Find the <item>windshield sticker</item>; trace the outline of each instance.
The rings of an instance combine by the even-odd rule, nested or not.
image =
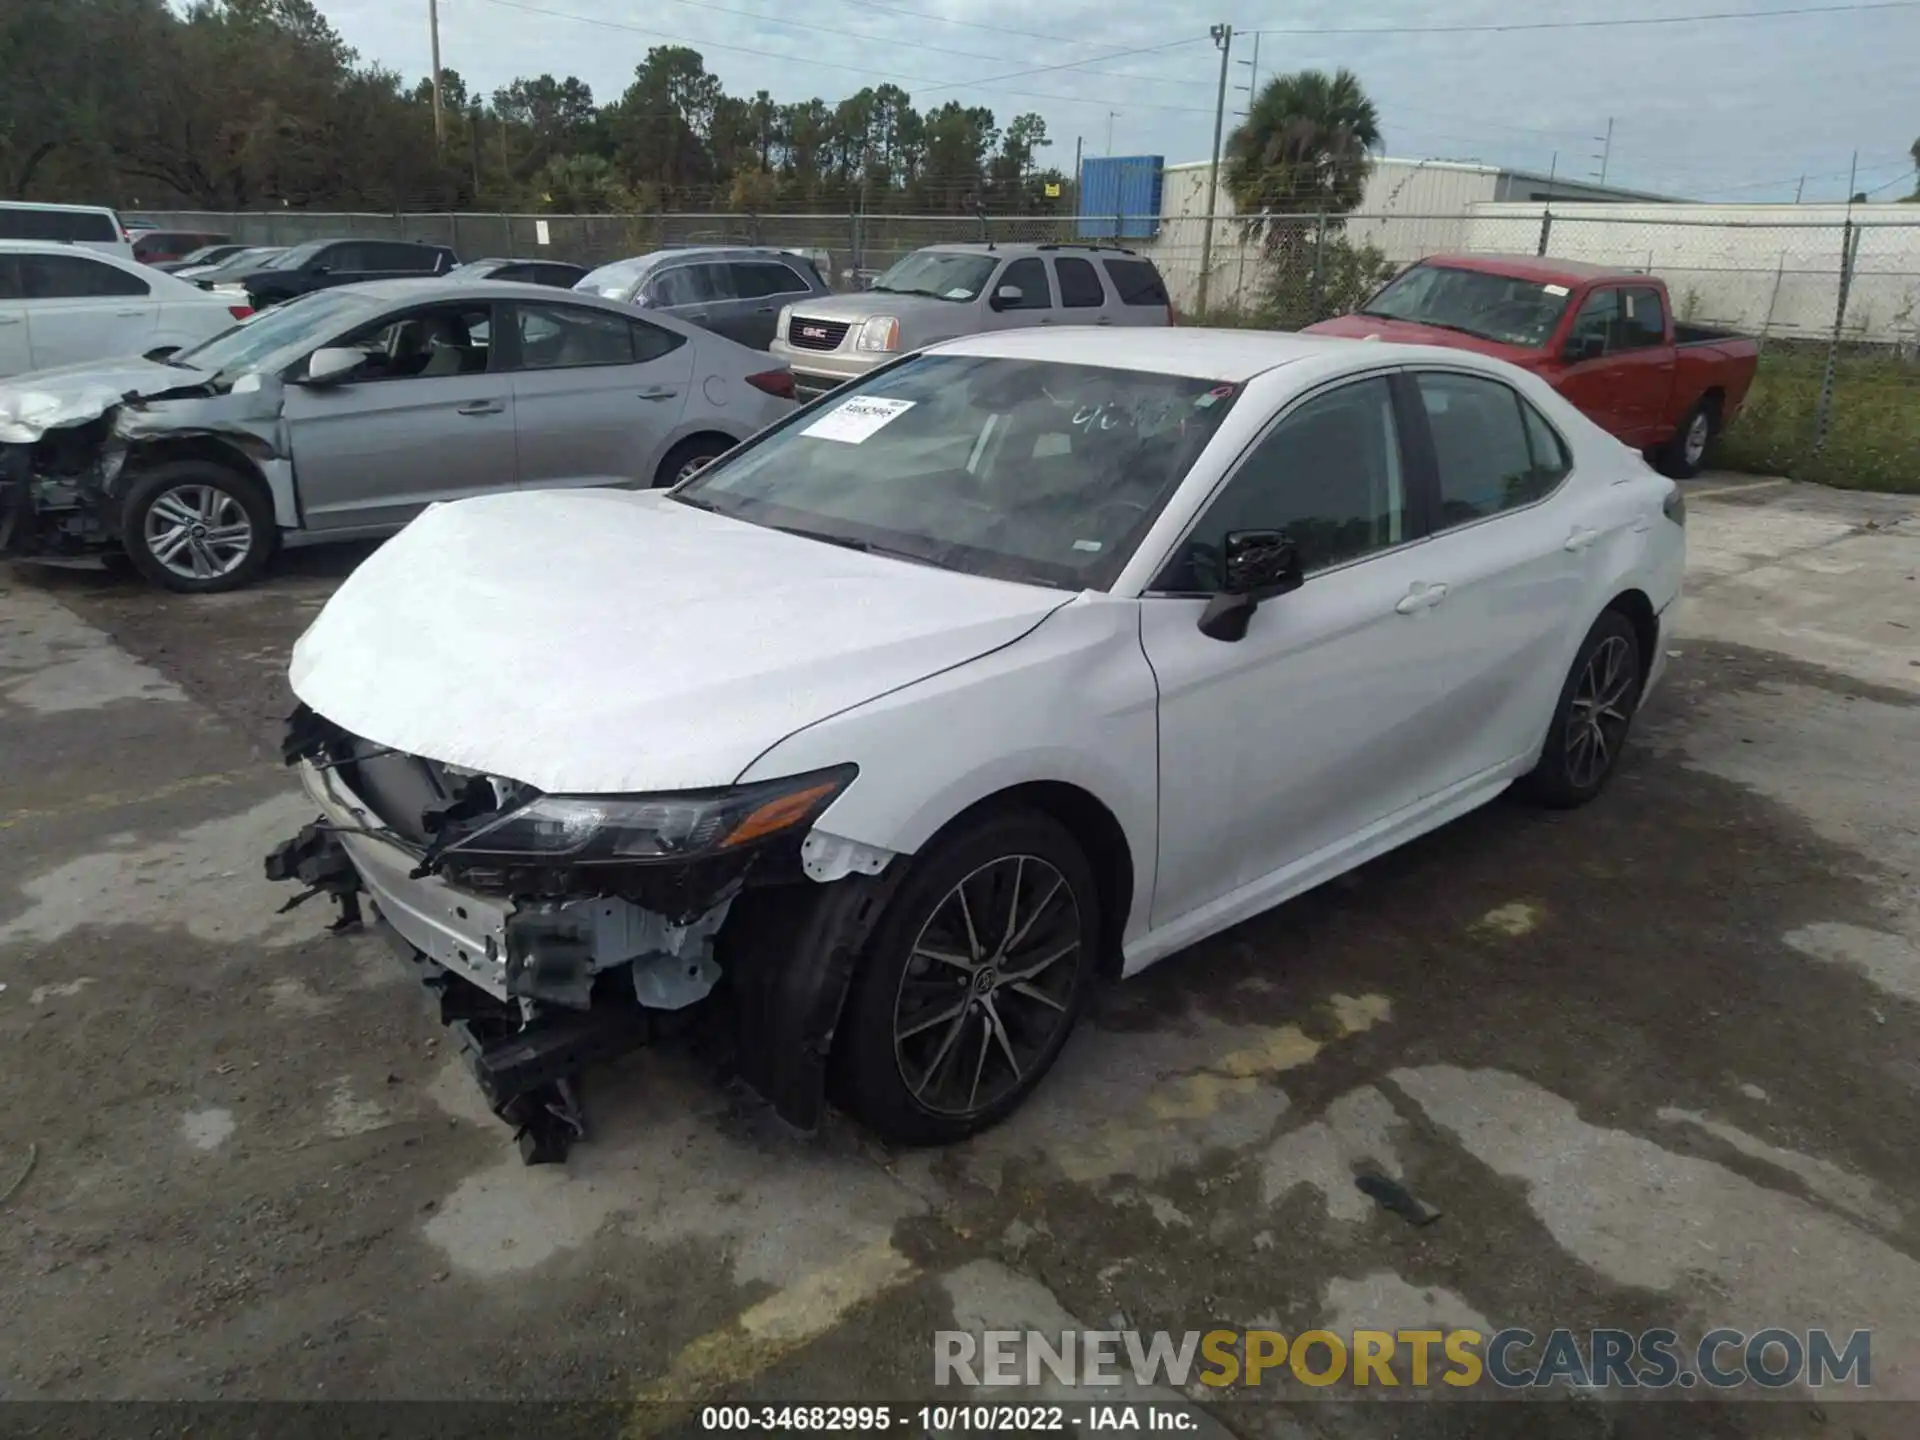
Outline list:
[[[972,298],[973,291],[964,286],[950,288],[943,297],[948,300],[955,300],[964,301]]]
[[[1545,293],[1555,297],[1566,297],[1570,292],[1569,287],[1557,284],[1547,284],[1542,287]]]
[[[801,431],[800,435],[858,445],[915,405],[916,401],[867,396],[846,400]]]
[[[1194,402],[1195,408],[1206,409],[1223,400],[1231,398],[1235,392],[1235,387],[1231,385],[1222,385],[1211,390],[1198,397]]]
[[[1104,543],[1098,540],[1078,539],[1073,542],[1072,549],[1078,552],[1100,552],[1104,547]]]

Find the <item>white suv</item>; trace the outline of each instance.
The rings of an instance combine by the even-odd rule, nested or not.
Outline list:
[[[138,355],[164,347],[184,348],[210,338],[251,313],[248,304],[209,293],[148,266],[64,244],[0,241],[0,378],[71,364]]]

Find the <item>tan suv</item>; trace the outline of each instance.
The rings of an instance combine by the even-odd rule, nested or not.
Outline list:
[[[1167,326],[1175,319],[1163,280],[1150,260],[1120,247],[1068,244],[970,244],[933,245],[906,255],[860,294],[811,298],[788,305],[781,312],[770,353],[793,372],[800,399],[811,399],[904,353],[971,333],[1036,326]]]

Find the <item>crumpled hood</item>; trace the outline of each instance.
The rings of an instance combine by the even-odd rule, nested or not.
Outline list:
[[[1526,367],[1544,361],[1545,352],[1474,336],[1441,327],[1360,314],[1351,314],[1319,322],[1305,328],[1302,333],[1360,339],[1376,338],[1385,343],[1424,344],[1464,350],[1488,356]]]
[[[212,378],[201,372],[133,357],[99,362],[89,362],[14,376],[0,384],[0,443],[30,444],[38,441],[47,429],[84,424],[124,401],[131,391],[137,399],[202,385]]]
[[[630,793],[729,785],[764,751],[799,728],[1012,642],[1070,598],[1058,591],[969,576],[865,554],[716,516],[647,492],[582,491],[502,494],[431,507],[359,567],[339,589],[294,648],[289,679],[296,695],[319,714],[376,744],[563,793]]]

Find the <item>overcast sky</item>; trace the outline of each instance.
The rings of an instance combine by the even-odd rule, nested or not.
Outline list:
[[[780,101],[841,98],[868,84],[899,83],[922,109],[951,98],[991,107],[1001,122],[1026,109],[1045,116],[1053,143],[1042,160],[1069,171],[1078,135],[1091,155],[1111,153],[1164,155],[1169,163],[1207,157],[1219,58],[1206,30],[1217,19],[1235,26],[1234,61],[1252,61],[1257,29],[1259,72],[1344,65],[1355,70],[1379,107],[1388,155],[1477,160],[1536,170],[1590,176],[1609,117],[1615,119],[1609,181],[1638,188],[1718,200],[1791,200],[1804,173],[1806,199],[1844,199],[1850,153],[1860,152],[1860,187],[1888,200],[1911,190],[1908,148],[1920,132],[1914,61],[1920,54],[1920,0],[1875,10],[1761,18],[1750,13],[1834,0],[1214,0],[1215,13],[1138,0],[908,0],[645,0],[440,0],[443,62],[484,93],[520,74],[580,75],[601,101],[617,99],[649,46],[682,42],[700,50],[732,94],[766,88]],[[412,79],[430,69],[426,0],[317,0],[350,45]],[[1674,16],[1736,11],[1744,18],[1713,22],[1491,33],[1393,33],[1397,27]],[[1380,34],[1286,34],[1319,27],[1380,27]],[[1235,62],[1230,83],[1244,87],[1251,67]],[[1230,111],[1247,97],[1230,90]]]

